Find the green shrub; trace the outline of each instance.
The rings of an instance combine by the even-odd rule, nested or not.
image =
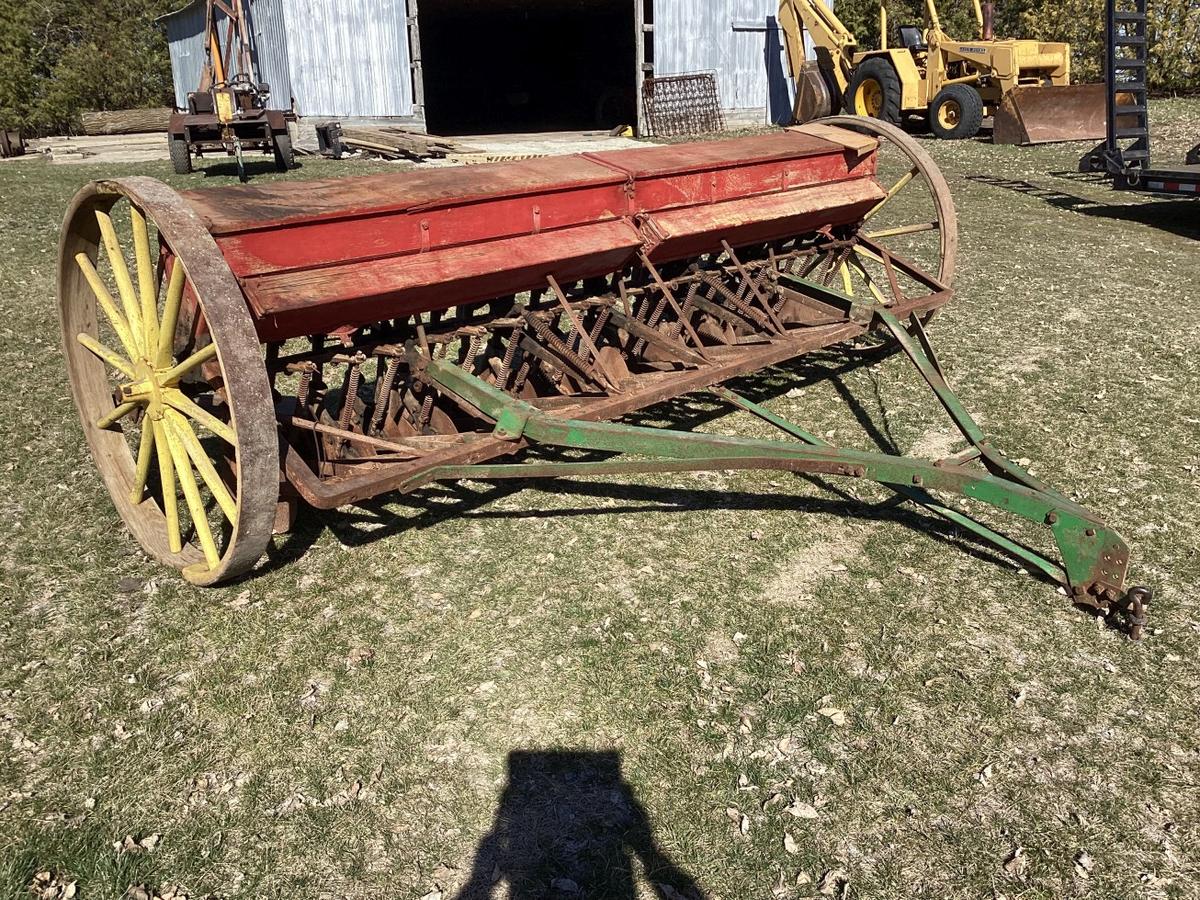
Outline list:
[[[77,131],[79,112],[85,109],[114,109],[171,105],[173,94],[170,67],[164,32],[154,18],[179,6],[178,0],[45,0],[36,4],[23,0],[0,0],[0,122],[22,128],[28,135]]]

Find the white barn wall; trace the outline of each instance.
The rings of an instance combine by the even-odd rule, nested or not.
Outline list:
[[[407,117],[413,114],[412,88],[405,2],[401,0],[354,0],[313,3],[309,0],[283,0],[287,19],[287,47],[293,92],[299,115],[342,117]]]
[[[791,108],[792,84],[787,74],[786,53],[776,21],[778,0],[657,0],[654,7],[655,75],[660,76],[689,72],[715,71],[721,103],[729,126],[784,121]]]
[[[345,0],[313,3],[309,0],[250,0],[249,7],[259,77],[271,85],[274,105],[286,109],[294,98],[296,112],[304,116],[381,118],[414,116],[414,104],[405,0]],[[729,126],[784,121],[791,108],[793,85],[787,72],[786,55],[776,21],[778,0],[656,0],[654,7],[654,71],[657,76],[710,70],[716,73],[721,103]],[[195,89],[203,59],[203,2],[196,2],[166,18],[177,105],[185,105],[187,92]]]

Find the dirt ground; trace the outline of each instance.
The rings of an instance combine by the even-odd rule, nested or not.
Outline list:
[[[877,491],[767,473],[725,473],[496,485],[474,482],[302,517],[251,579],[225,588],[194,589],[141,554],[116,515],[88,456],[66,386],[55,308],[54,270],[59,224],[69,197],[88,178],[149,173],[180,187],[234,182],[226,163],[180,179],[163,163],[100,168],[23,162],[0,166],[0,370],[9,373],[0,419],[0,590],[0,897],[548,897],[1179,898],[1200,896],[1200,485],[1200,323],[1200,200],[1144,199],[1074,172],[1080,145],[1021,148],[925,140],[956,194],[962,239],[954,300],[930,328],[951,382],[1000,445],[1050,483],[1103,513],[1132,546],[1131,580],[1156,590],[1147,639],[1135,644],[1070,605],[1062,594]],[[937,453],[952,446],[950,424],[897,356],[867,367],[828,355],[761,375],[769,407],[836,441],[868,447],[844,393],[902,447]],[[1155,157],[1167,162],[1200,139],[1200,100],[1154,103]],[[732,433],[767,436],[764,425],[696,401],[654,414]],[[305,160],[290,180],[396,169]]]

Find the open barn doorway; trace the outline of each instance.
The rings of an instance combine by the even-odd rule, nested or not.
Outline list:
[[[619,125],[636,125],[635,0],[418,0],[418,20],[426,127],[430,133],[448,135],[611,129]]]

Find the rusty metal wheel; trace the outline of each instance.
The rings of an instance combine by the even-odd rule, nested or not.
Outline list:
[[[59,251],[59,309],[71,390],[90,449],[119,514],[149,555],[177,568],[194,584],[213,584],[245,572],[261,557],[270,539],[278,495],[279,456],[274,410],[261,347],[239,286],[206,228],[177,193],[154,178],[135,177],[89,184],[78,192],[66,213]]]
[[[859,116],[839,115],[818,120],[822,123],[849,129],[878,139],[880,143],[877,159],[877,178],[888,195],[865,216],[860,232],[862,238],[888,251],[893,257],[905,259],[947,288],[952,286],[958,243],[957,218],[949,186],[934,161],[915,139],[900,128],[877,119]],[[853,284],[860,274],[855,267],[869,269],[877,262],[865,247],[854,252],[857,260],[842,269],[842,281]]]

